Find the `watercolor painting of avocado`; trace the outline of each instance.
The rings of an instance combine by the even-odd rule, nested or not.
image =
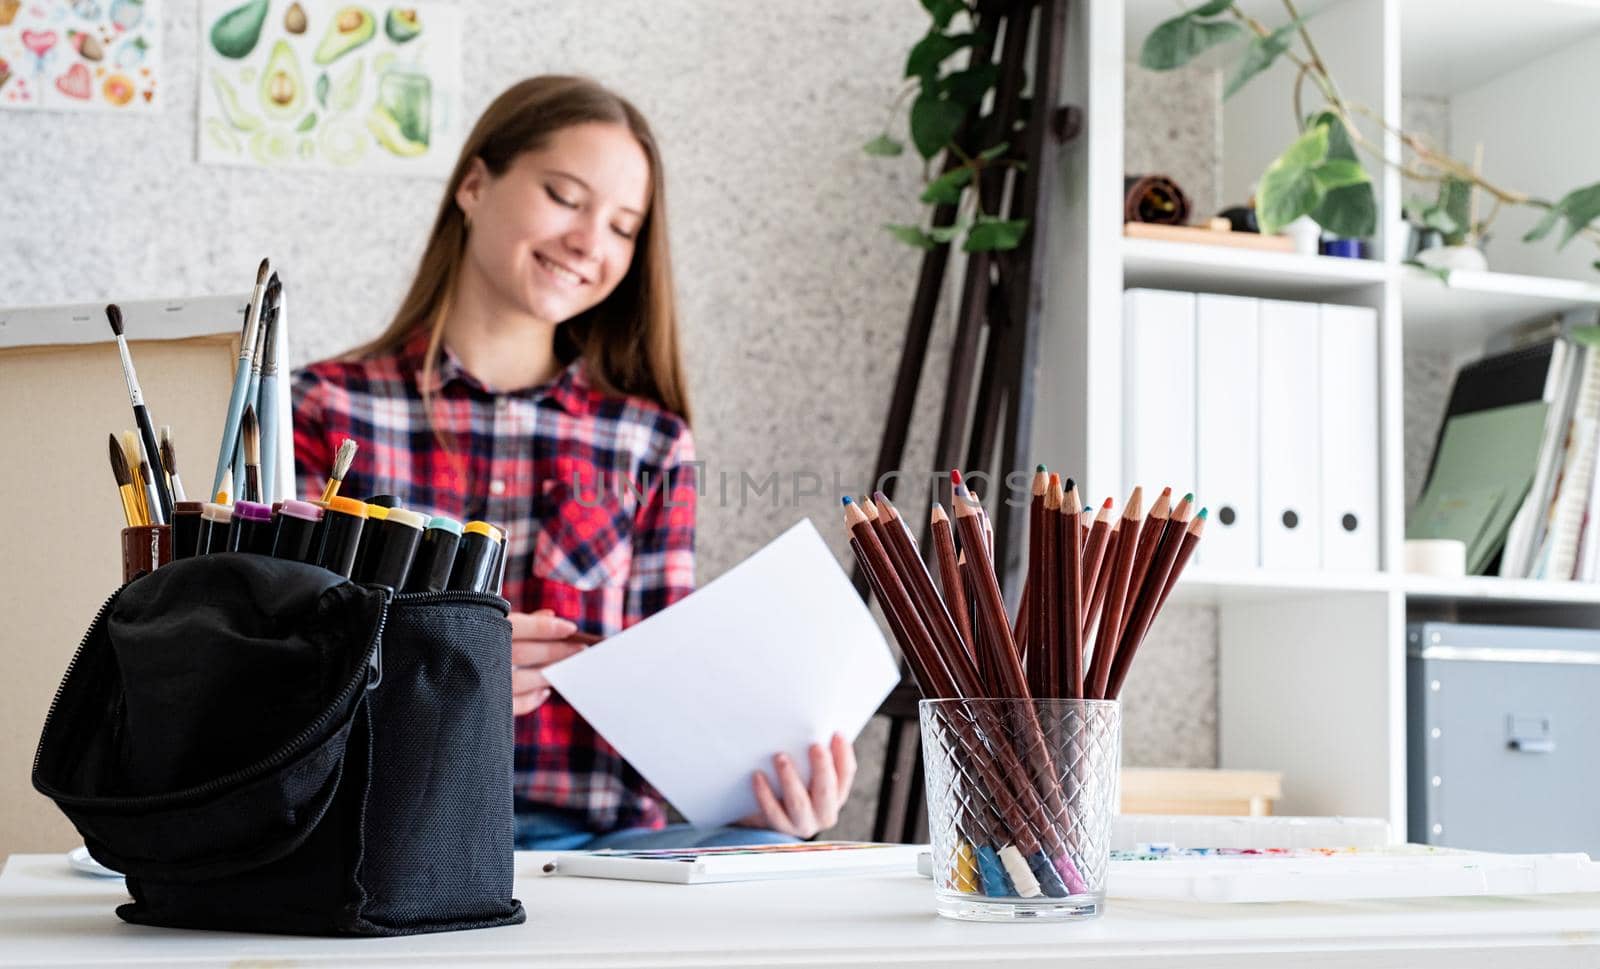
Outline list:
[[[158,91],[160,81],[161,0],[0,0],[0,110],[103,111],[134,113],[157,110],[163,101]]]
[[[454,5],[357,3],[322,0],[203,0],[198,77],[198,154],[200,162],[274,168],[446,176],[464,135],[460,103],[461,13]]]

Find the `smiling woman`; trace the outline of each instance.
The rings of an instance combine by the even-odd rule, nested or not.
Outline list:
[[[541,669],[676,602],[693,589],[696,479],[666,229],[662,161],[646,121],[629,102],[582,77],[539,77],[517,83],[491,103],[468,137],[450,178],[416,275],[393,321],[377,339],[342,358],[311,365],[295,375],[295,443],[301,493],[320,493],[335,451],[346,437],[360,445],[340,493],[398,495],[411,507],[459,519],[485,519],[507,526],[504,594],[512,605],[518,845],[527,848],[654,847],[771,842],[809,836],[834,824],[855,771],[854,753],[841,736],[811,750],[809,785],[786,758],[774,758],[774,783],[761,771],[750,779],[761,811],[733,829],[668,828],[660,795],[551,689]]]

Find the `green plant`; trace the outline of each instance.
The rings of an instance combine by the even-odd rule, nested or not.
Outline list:
[[[993,38],[980,29],[975,5],[959,0],[920,0],[931,20],[929,29],[909,52],[904,71],[906,83],[891,107],[883,132],[862,147],[868,155],[895,157],[905,153],[905,142],[889,131],[909,98],[905,129],[911,146],[923,160],[923,188],[918,199],[929,206],[957,205],[957,217],[950,225],[885,225],[886,230],[902,242],[925,249],[960,241],[965,252],[1013,249],[1020,243],[1029,223],[1024,219],[1007,219],[998,211],[984,211],[978,192],[972,190],[987,169],[1022,168],[1012,149],[1015,124],[1007,124],[992,109],[985,115],[981,109],[996,87],[999,71],[993,60]],[[944,157],[943,170],[935,173],[934,160]]]
[[[1264,171],[1257,188],[1257,216],[1263,232],[1272,233],[1302,215],[1309,215],[1327,230],[1342,236],[1368,236],[1376,230],[1376,209],[1371,177],[1361,157],[1399,169],[1409,179],[1440,184],[1440,201],[1427,209],[1437,228],[1463,240],[1482,233],[1504,205],[1539,209],[1543,214],[1538,224],[1522,238],[1526,243],[1541,240],[1560,227],[1558,249],[1580,234],[1600,241],[1600,231],[1593,224],[1600,215],[1600,183],[1578,188],[1553,201],[1500,186],[1485,178],[1477,169],[1438,150],[1421,137],[1390,124],[1377,113],[1342,96],[1293,0],[1282,0],[1289,23],[1271,29],[1230,0],[1212,0],[1181,13],[1157,26],[1144,40],[1139,60],[1142,67],[1159,71],[1179,68],[1218,44],[1249,39],[1227,79],[1225,97],[1236,92],[1283,57],[1297,68],[1293,85],[1294,114],[1299,130],[1298,138]],[[1393,159],[1357,123],[1358,118],[1397,137],[1415,156],[1411,162]],[[1482,191],[1493,203],[1486,217],[1475,224],[1467,210],[1471,190]],[[1324,104],[1310,114],[1302,106],[1308,79]]]
[[[1405,212],[1407,220],[1417,227],[1438,232],[1445,245],[1456,246],[1468,244],[1481,235],[1482,224],[1474,225],[1471,216],[1471,194],[1474,188],[1468,183],[1455,177],[1446,177],[1439,184],[1438,198],[1432,203],[1420,198],[1414,198],[1407,204]]]

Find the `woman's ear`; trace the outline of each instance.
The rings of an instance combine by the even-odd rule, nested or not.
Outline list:
[[[465,218],[470,223],[473,212],[479,201],[490,177],[487,167],[481,158],[474,156],[455,193],[455,201]]]

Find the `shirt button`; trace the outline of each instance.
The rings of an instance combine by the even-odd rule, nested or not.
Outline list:
[[[502,395],[496,397],[495,405],[498,412],[503,413],[509,410],[510,402],[507,397]]]
[[[504,481],[500,479],[493,479],[489,485],[489,490],[492,495],[496,496],[500,496],[504,494],[506,490],[506,485]]]

